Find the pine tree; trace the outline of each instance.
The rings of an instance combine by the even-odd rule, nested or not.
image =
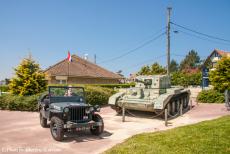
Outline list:
[[[22,60],[22,61],[16,69],[15,67],[15,77],[11,79],[9,86],[10,91],[12,94],[24,96],[27,95],[31,95],[40,93],[46,90],[47,84],[47,83],[45,80],[45,75],[41,70],[38,64],[30,57]]]
[[[191,50],[182,61],[180,65],[180,70],[184,70],[193,68],[197,68],[200,62],[200,58],[198,54],[195,50]]]
[[[176,60],[172,59],[170,63],[170,73],[172,73],[178,71],[178,62],[177,64]]]

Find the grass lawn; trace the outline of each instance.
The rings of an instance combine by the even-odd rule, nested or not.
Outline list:
[[[215,120],[207,121],[192,125],[175,128],[170,130],[151,133],[145,133],[134,136],[128,139],[123,143],[117,145],[105,152],[107,154],[117,154],[121,153],[140,154],[226,154],[230,154],[230,116],[226,116]]]

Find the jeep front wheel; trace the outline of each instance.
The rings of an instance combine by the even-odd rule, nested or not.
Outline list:
[[[100,122],[101,125],[97,126],[95,126],[92,128],[90,130],[93,135],[101,135],[99,134],[103,133],[104,129],[104,124],[103,120],[101,116],[97,114],[94,114],[93,117],[93,121],[98,122]]]
[[[48,127],[47,123],[47,119],[43,117],[41,111],[40,112],[40,124],[43,128],[47,128]]]
[[[64,124],[63,122],[60,118],[56,117],[52,117],[51,120],[50,125],[50,129],[52,137],[57,141],[62,141],[64,137],[64,130],[63,126]]]

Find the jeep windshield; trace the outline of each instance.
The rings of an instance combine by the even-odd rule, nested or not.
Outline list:
[[[54,87],[49,87],[49,93],[50,99],[50,103],[69,102],[74,103],[85,103],[84,94],[84,89],[81,87],[56,87],[52,86]]]

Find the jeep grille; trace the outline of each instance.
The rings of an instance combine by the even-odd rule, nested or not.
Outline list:
[[[84,107],[80,106],[78,107],[73,107],[69,108],[70,110],[69,109],[70,113],[70,121],[75,122],[85,122],[90,121],[91,117],[90,114],[86,114],[85,110],[90,107]]]

